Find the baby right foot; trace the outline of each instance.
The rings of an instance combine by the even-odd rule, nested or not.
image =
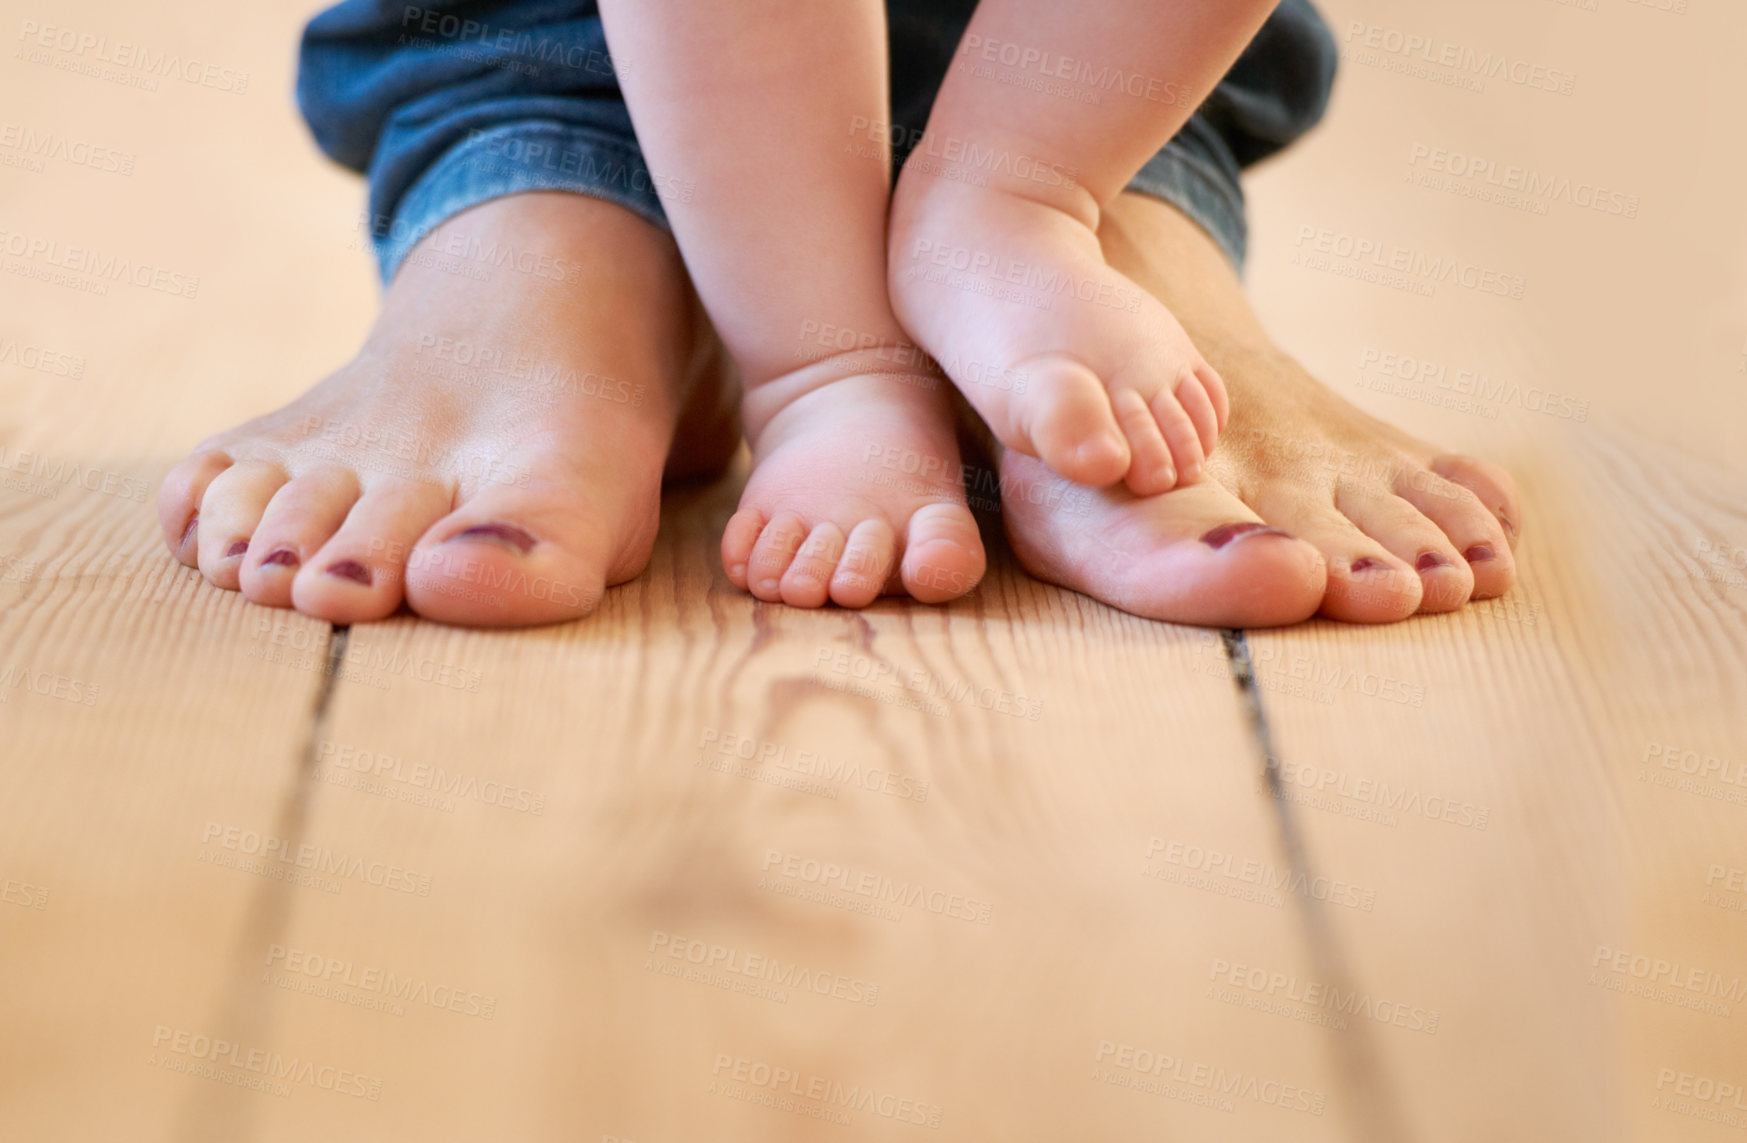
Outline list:
[[[892,305],[909,333],[935,357],[1006,448],[1035,457],[1073,482],[1100,488],[1122,480],[1135,495],[1153,495],[1198,480],[1229,411],[1223,383],[1164,305],[1105,262],[1097,235],[1098,207],[1084,187],[1044,187],[993,174],[979,184],[936,176],[920,161],[906,165],[894,197],[888,262]],[[918,154],[929,154],[930,127]]]

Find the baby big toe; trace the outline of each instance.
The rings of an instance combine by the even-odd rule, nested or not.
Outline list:
[[[975,518],[967,507],[961,504],[942,503],[923,506],[912,515],[907,531],[904,557],[900,571],[902,581],[907,592],[921,603],[936,603],[960,597],[974,588],[986,570],[986,558]]]
[[[1053,356],[1024,363],[1013,370],[1025,378],[1027,389],[1010,403],[1006,434],[997,433],[1005,444],[1038,457],[1059,474],[1074,482],[1100,488],[1122,479],[1130,465],[1130,451],[1116,421],[1107,389],[1091,370],[1079,362]]]

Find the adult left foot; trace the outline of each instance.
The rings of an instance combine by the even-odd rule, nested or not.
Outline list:
[[[1419,612],[1448,611],[1507,591],[1514,578],[1513,552],[1522,515],[1514,483],[1504,469],[1469,457],[1445,452],[1377,420],[1335,395],[1277,347],[1265,334],[1228,262],[1210,238],[1177,209],[1150,197],[1125,192],[1106,212],[1098,235],[1110,264],[1159,298],[1178,318],[1225,382],[1231,400],[1231,418],[1205,482],[1157,496],[1137,498],[1121,486],[1064,497],[1038,487],[1061,482],[1039,462],[1009,449],[1002,458],[1003,515],[1016,555],[1031,573],[1149,618],[1217,626],[1272,626],[1318,615],[1355,622],[1394,622]]]

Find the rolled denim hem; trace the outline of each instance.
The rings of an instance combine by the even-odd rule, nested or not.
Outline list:
[[[379,226],[373,239],[383,283],[389,282],[406,256],[421,239],[450,217],[481,203],[512,194],[539,191],[559,191],[587,195],[620,205],[664,230],[669,226],[639,149],[630,141],[600,129],[548,121],[522,120],[478,131],[445,152],[402,196],[385,227]]]
[[[1237,271],[1242,271],[1247,250],[1247,225],[1241,188],[1205,160],[1173,141],[1149,160],[1125,188],[1165,200],[1180,209],[1207,232],[1220,246]]]

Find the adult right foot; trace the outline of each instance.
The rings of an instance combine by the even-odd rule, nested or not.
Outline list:
[[[662,477],[670,450],[686,476],[724,468],[740,437],[724,359],[691,290],[672,239],[618,206],[571,194],[530,193],[492,200],[447,220],[410,253],[386,293],[381,315],[357,357],[289,406],[206,440],[167,476],[159,495],[159,516],[170,552],[219,587],[340,624],[380,619],[405,602],[427,618],[472,625],[525,625],[575,618],[592,611],[607,586],[633,577],[646,565],[656,533]]]
[[[1445,611],[1506,592],[1514,579],[1513,551],[1522,514],[1513,481],[1498,466],[1438,449],[1369,416],[1326,388],[1267,338],[1228,262],[1211,239],[1182,213],[1157,199],[1125,192],[1105,213],[1099,237],[1111,264],[1165,302],[1221,374],[1230,392],[1231,420],[1209,469],[1214,480],[1144,499],[1118,487],[1066,497],[1050,486],[1060,480],[1033,459],[1010,450],[1002,458],[1003,515],[1016,555],[1030,572],[1139,615],[1170,621],[1222,626],[1273,626],[1320,615],[1354,622],[1392,622],[1420,612]]]

